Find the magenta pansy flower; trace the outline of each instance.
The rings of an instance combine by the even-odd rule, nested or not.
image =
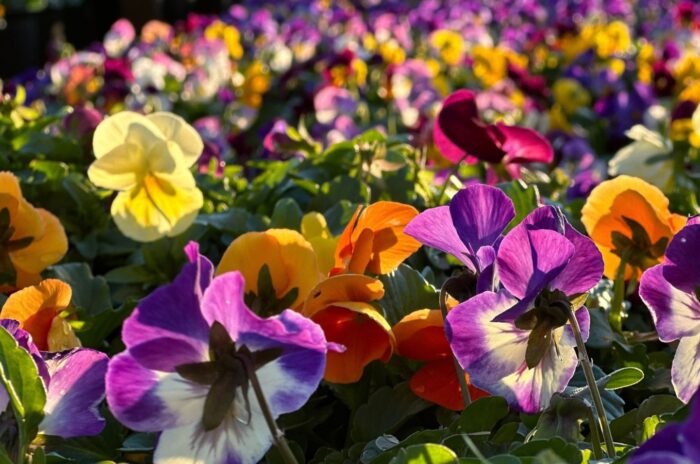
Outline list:
[[[213,263],[199,254],[196,242],[185,247],[189,260],[173,283],[163,286],[144,299],[123,325],[122,337],[127,349],[110,361],[107,377],[107,399],[111,410],[121,422],[136,431],[161,432],[154,457],[154,463],[197,462],[255,463],[259,461],[271,445],[273,439],[250,381],[250,373],[253,368],[273,417],[299,409],[316,389],[323,375],[328,345],[321,327],[294,311],[286,310],[277,316],[262,320],[243,303],[245,281],[240,273],[232,272],[213,277]]]
[[[548,163],[553,160],[553,150],[547,140],[532,129],[499,123],[489,124],[481,120],[477,107],[475,92],[463,89],[453,93],[446,98],[434,124],[434,136],[435,142],[444,157],[455,163],[467,156],[467,161],[473,162],[479,160],[494,164],[502,163],[506,166],[533,162]]]
[[[667,343],[679,340],[671,371],[673,386],[678,397],[685,402],[689,402],[700,386],[700,267],[697,260],[697,256],[700,245],[700,219],[696,217],[689,220],[686,226],[678,232],[671,241],[666,251],[664,261],[660,264],[650,268],[641,277],[639,295],[649,308],[660,340]]]
[[[490,393],[502,396],[515,408],[528,413],[534,413],[547,407],[553,394],[564,390],[574,373],[577,365],[576,342],[568,320],[569,309],[581,295],[594,286],[601,279],[603,268],[602,257],[590,240],[573,229],[553,207],[544,206],[536,209],[503,238],[498,248],[496,262],[496,276],[502,287],[496,292],[489,291],[478,294],[454,308],[447,316],[446,333],[454,354],[474,385]],[[582,306],[575,312],[584,340],[588,338],[590,319],[586,308]]]

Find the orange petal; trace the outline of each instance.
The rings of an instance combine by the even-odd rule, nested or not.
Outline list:
[[[433,361],[426,364],[414,374],[409,383],[410,388],[415,395],[421,398],[451,410],[458,411],[464,409],[464,403],[461,394],[461,389],[453,361],[450,357],[442,360]],[[465,373],[465,377],[469,390],[471,399],[474,400],[488,395],[487,393],[473,386],[469,382],[469,377]]]
[[[397,344],[397,352],[401,355],[410,359],[421,361],[430,361],[450,356],[451,351],[444,330],[443,318],[440,310],[422,309],[411,313],[404,317],[392,328]]]
[[[352,234],[363,206],[358,206],[353,215],[340,236],[338,238],[338,242],[336,246],[335,261],[334,271],[341,272],[345,268],[351,257],[353,249],[352,238]]]
[[[368,304],[359,304],[353,305],[351,310],[346,303],[344,307],[336,306],[331,306],[317,312],[311,319],[321,326],[328,341],[343,344],[347,348],[343,353],[329,352],[327,356],[326,367],[324,377],[327,381],[335,383],[353,383],[360,379],[366,365],[376,360],[388,361],[393,351],[393,337],[387,325],[378,323],[377,318],[372,314],[377,312]]]
[[[14,265],[26,273],[34,274],[39,273],[49,266],[54,264],[61,260],[68,250],[68,241],[63,227],[58,219],[51,213],[43,209],[35,209],[43,223],[43,234],[32,241],[30,245],[16,251],[11,254],[11,258]]]
[[[374,232],[370,229],[363,229],[359,235],[354,247],[349,261],[347,267],[347,272],[359,274],[363,274],[367,268],[373,255]]]
[[[22,328],[31,334],[34,341],[38,348],[44,351],[48,349],[47,337],[54,318],[69,305],[72,294],[71,286],[57,279],[47,279],[34,286],[25,288],[13,294],[8,298],[0,312],[0,318],[17,320]]]
[[[36,237],[42,234],[44,229],[40,218],[34,207],[24,199],[18,178],[13,174],[9,172],[0,172],[0,210],[6,208],[10,211],[11,223],[15,230],[12,237],[13,240],[28,237]]]
[[[311,290],[304,304],[302,312],[306,317],[311,317],[319,311],[339,302],[367,302],[377,300],[383,297],[384,293],[384,289],[383,284],[379,280],[360,274],[341,274],[321,281],[318,285]]]
[[[243,274],[246,285],[246,292],[251,291],[257,294],[258,275],[263,265],[267,265],[270,272],[272,283],[277,297],[281,298],[294,288],[298,288],[298,295],[291,308],[299,310],[310,291],[318,282],[320,278],[317,259],[312,246],[301,234],[293,230],[283,229],[270,229],[263,232],[249,232],[242,235],[232,242],[224,254],[217,268],[217,274],[237,270]]]

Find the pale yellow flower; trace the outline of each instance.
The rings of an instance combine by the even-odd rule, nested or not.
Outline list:
[[[88,169],[88,176],[95,185],[120,192],[112,203],[111,212],[117,226],[123,234],[137,241],[146,242],[156,240],[164,236],[175,236],[183,232],[191,225],[203,203],[203,197],[189,168],[197,161],[203,149],[203,143],[198,133],[178,115],[161,112],[145,116],[125,110],[106,119],[96,128],[93,139],[93,148],[96,159]]]
[[[301,224],[301,232],[305,239],[310,243],[313,248],[317,258],[319,270],[323,275],[327,275],[334,265],[335,259],[334,253],[338,242],[338,237],[334,237],[329,230],[325,217],[321,213],[315,212],[310,212],[304,215]]]

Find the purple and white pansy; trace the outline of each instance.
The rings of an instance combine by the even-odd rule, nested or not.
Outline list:
[[[254,390],[256,378],[273,417],[297,410],[307,401],[322,379],[328,349],[338,349],[333,344],[329,345],[320,326],[292,310],[286,310],[277,316],[262,320],[244,304],[244,280],[239,272],[231,272],[214,277],[212,262],[199,254],[196,242],[185,247],[189,260],[173,283],[159,288],[143,300],[124,324],[122,335],[127,350],[111,359],[107,375],[107,400],[111,410],[122,423],[137,431],[161,432],[154,458],[155,463],[203,462],[254,463],[260,460],[272,444],[273,438]]]
[[[688,221],[687,225],[676,234],[669,245],[662,263],[650,268],[642,275],[639,292],[641,298],[650,310],[660,341],[667,343],[679,340],[671,371],[673,386],[678,397],[685,402],[689,402],[700,386],[700,266],[697,257],[700,246],[700,219],[696,216]]]
[[[546,408],[553,394],[564,390],[574,373],[577,365],[576,342],[568,320],[569,309],[573,306],[583,340],[588,338],[590,319],[586,308],[581,305],[586,292],[600,280],[603,270],[602,257],[592,242],[572,228],[563,216],[552,207],[544,206],[534,210],[502,239],[498,247],[496,261],[496,281],[502,286],[494,291],[482,292],[457,306],[447,315],[446,332],[455,356],[470,377],[472,384],[486,391],[502,396],[514,407],[525,412],[532,413]]]

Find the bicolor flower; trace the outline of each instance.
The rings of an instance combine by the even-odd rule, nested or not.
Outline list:
[[[417,396],[431,402],[452,410],[458,411],[464,409],[464,404],[461,394],[461,386],[456,372],[451,350],[444,331],[444,322],[440,310],[422,309],[410,313],[393,326],[392,331],[396,340],[397,353],[409,359],[424,362],[422,366],[414,373],[409,382],[410,389]],[[469,377],[465,374],[471,399],[476,399],[488,395],[469,383]]]
[[[391,328],[381,312],[375,306],[375,302],[384,296],[384,287],[380,281],[360,274],[340,274],[322,281],[311,291],[305,302],[302,314],[320,325],[329,341],[345,346],[345,352],[329,352],[324,377],[327,381],[335,383],[350,383],[358,381],[361,377],[365,367],[371,362],[377,360],[388,362],[394,350],[395,341]]]
[[[180,117],[170,113],[155,113],[145,116],[125,110],[108,118],[99,124],[93,136],[93,148],[96,159],[88,170],[89,179],[99,187],[119,191],[111,206],[111,212],[117,226],[124,235],[141,242],[153,241],[165,236],[175,236],[183,232],[191,225],[203,203],[203,197],[189,168],[196,162],[203,150],[203,143],[198,133]]]
[[[503,231],[515,216],[515,210],[512,202],[505,193],[494,187],[478,184],[461,189],[453,198],[448,206],[441,206],[428,209],[416,216],[406,227],[403,232],[415,238],[425,245],[438,249],[455,257],[474,273],[483,274],[480,278],[477,286],[483,290],[491,289],[493,285],[493,267],[497,247]]]
[[[674,162],[671,156],[672,146],[671,141],[665,138],[660,134],[640,125],[635,125],[624,134],[634,141],[628,145],[620,149],[609,162],[608,173],[612,176],[624,174],[640,178],[663,190],[667,188],[673,174]]]
[[[604,274],[611,279],[615,278],[623,257],[626,263],[624,274],[625,279],[638,278],[644,270],[661,262],[665,248],[673,235],[685,225],[686,218],[669,212],[669,201],[658,188],[638,178],[623,175],[614,179],[603,182],[593,189],[581,212],[581,220],[590,236],[602,254],[605,265]]]
[[[376,274],[386,274],[396,269],[400,264],[420,247],[420,243],[404,233],[404,227],[419,213],[412,206],[396,202],[380,201],[363,208],[359,206],[339,238],[335,256],[335,266],[331,274],[345,272],[361,274],[367,271]]]
[[[476,95],[471,91],[462,89],[453,93],[446,98],[435,121],[434,130],[434,140],[442,155],[455,164],[466,157],[467,162],[481,160],[495,165],[502,163],[511,176],[518,177],[520,170],[519,165],[532,162],[549,163],[553,158],[553,151],[546,139],[531,129],[499,123],[489,124],[481,120],[476,103]]]
[[[97,435],[104,429],[105,421],[99,414],[98,407],[105,395],[105,374],[107,370],[108,356],[95,350],[81,348],[59,353],[44,353],[43,357],[34,343],[30,334],[20,328],[19,322],[9,319],[1,319],[0,330],[5,330],[13,336],[20,347],[29,352],[37,366],[38,372],[46,389],[46,402],[44,408],[44,417],[39,426],[39,433],[67,438]],[[4,411],[10,402],[4,389],[0,388],[0,411]]]
[[[506,398],[512,406],[529,413],[540,411],[547,406],[554,393],[563,391],[574,373],[577,362],[574,337],[568,322],[569,309],[574,309],[584,339],[587,339],[590,321],[587,309],[581,306],[582,296],[600,280],[603,264],[600,255],[591,241],[573,229],[553,207],[539,207],[504,237],[498,249],[496,269],[499,279],[504,288],[496,292],[483,292],[458,305],[447,316],[446,330],[448,339],[455,355],[475,386]]]
[[[212,262],[199,254],[197,244],[191,243],[185,248],[189,260],[173,283],[161,287],[142,300],[123,326],[122,337],[127,349],[110,361],[106,378],[108,405],[118,420],[135,431],[161,432],[154,456],[154,463],[194,462],[199,464],[212,462],[257,463],[271,446],[273,438],[263,415],[254,382],[258,384],[274,418],[300,408],[316,389],[323,375],[328,344],[320,327],[294,311],[286,310],[274,317],[263,319],[254,314],[243,302],[245,283],[240,272],[230,272],[214,277]]]
[[[33,341],[40,350],[54,352],[67,350],[81,346],[80,341],[75,334],[71,326],[61,314],[70,305],[72,290],[68,284],[56,279],[46,279],[36,285],[25,288],[10,295],[0,310],[0,319],[14,319],[20,324],[20,328],[32,335]]]
[[[650,310],[660,340],[667,343],[680,340],[673,360],[671,373],[673,386],[678,397],[688,403],[700,386],[700,307],[698,292],[700,288],[700,269],[697,264],[697,252],[700,248],[700,223],[696,217],[690,220],[686,226],[672,239],[667,249],[663,263],[650,268],[642,275],[639,292],[641,298]]]
[[[627,460],[628,464],[656,464],[662,462],[672,464],[692,464],[700,462],[700,443],[698,439],[698,432],[700,428],[700,402],[696,397],[692,402],[688,416],[684,422],[667,424],[639,447]]]
[[[321,278],[316,254],[313,247],[299,232],[288,229],[271,229],[261,232],[247,232],[235,239],[225,251],[217,268],[217,275],[236,270],[241,273],[246,283],[245,289],[249,303],[257,311],[268,313],[275,313],[287,308],[300,310],[308,294]]]
[[[46,210],[34,207],[24,199],[17,176],[8,172],[0,172],[0,288],[13,290],[38,283],[40,279],[40,273],[49,266],[61,260],[68,250],[67,237],[59,220],[52,214]]]

